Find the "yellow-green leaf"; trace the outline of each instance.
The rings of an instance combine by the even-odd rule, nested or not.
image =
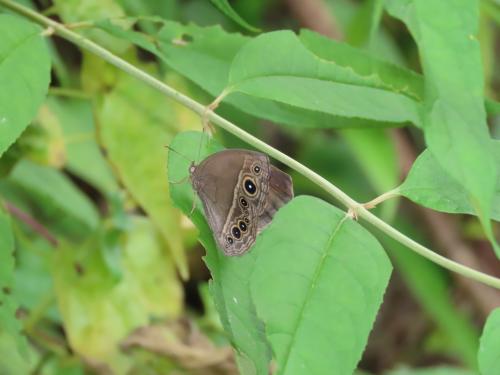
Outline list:
[[[134,78],[122,73],[118,73],[116,87],[105,95],[97,117],[101,140],[110,160],[118,173],[123,183],[132,196],[148,214],[161,232],[169,247],[181,275],[186,278],[188,272],[180,230],[180,213],[174,209],[170,200],[168,183],[166,175],[166,158],[167,150],[165,146],[169,144],[173,134],[178,128],[187,127],[194,123],[199,123],[197,118],[187,113],[185,109],[168,101],[162,94],[138,81]]]

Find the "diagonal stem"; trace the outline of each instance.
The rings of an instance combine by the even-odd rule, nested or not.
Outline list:
[[[30,215],[19,208],[13,204],[9,202],[4,202],[5,206],[7,210],[10,214],[26,224],[28,226],[34,231],[36,232],[54,247],[58,247],[58,240],[50,232],[46,227]]]
[[[500,279],[462,265],[438,254],[408,237],[391,226],[373,214],[333,184],[315,172],[295,160],[241,129],[234,124],[210,110],[207,113],[207,107],[199,103],[132,65],[104,48],[81,35],[70,30],[65,26],[11,0],[0,0],[1,5],[29,18],[45,27],[53,28],[57,35],[99,56],[109,63],[133,76],[163,93],[174,100],[192,110],[201,116],[206,115],[210,122],[226,130],[254,147],[298,172],[323,189],[345,206],[356,210],[357,215],[390,237],[401,243],[413,251],[435,263],[447,269],[495,288],[500,289]]]

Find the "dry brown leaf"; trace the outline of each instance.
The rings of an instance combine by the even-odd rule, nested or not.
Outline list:
[[[237,375],[238,372],[234,357],[233,350],[229,347],[216,347],[203,333],[198,330],[192,322],[183,319],[172,323],[151,325],[139,328],[132,332],[121,344],[122,350],[130,350],[134,348],[139,347],[162,356],[167,357],[176,363],[180,367],[191,372],[192,374],[207,375]]]

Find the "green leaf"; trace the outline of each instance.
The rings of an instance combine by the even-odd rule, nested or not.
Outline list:
[[[406,23],[418,45],[423,69],[426,88],[422,118],[425,137],[428,148],[445,171],[463,186],[467,193],[470,204],[474,207],[489,239],[497,247],[497,253],[500,257],[500,248],[496,244],[491,227],[490,218],[498,171],[494,158],[487,126],[484,102],[484,82],[479,44],[477,40],[479,8],[478,1],[464,0],[432,1],[418,0],[387,0],[386,5],[391,14]]]
[[[167,22],[158,35],[160,56],[167,65],[181,74],[187,77],[213,96],[215,97],[221,93],[226,84],[231,62],[238,51],[249,39],[239,34],[226,32],[218,26],[204,28],[194,25],[185,26],[172,22]],[[236,93],[227,98],[226,102],[250,114],[294,126],[302,126],[306,125],[319,127],[331,124],[334,119],[311,111],[300,110],[257,98],[252,98]],[[209,75],[205,74],[206,71],[210,71]]]
[[[40,311],[40,305],[45,307],[43,316],[55,322],[60,322],[60,318],[55,303],[52,279],[50,273],[50,263],[51,255],[54,249],[45,239],[35,234],[32,239],[21,230],[17,229],[16,234],[16,246],[15,295],[21,308],[27,311]]]
[[[186,76],[214,96],[220,94],[227,82],[227,77],[231,61],[243,45],[251,39],[238,33],[228,33],[219,26],[201,27],[191,24],[186,26],[173,22],[166,22],[164,26],[158,35],[159,47],[165,62],[180,73]],[[210,75],[203,74],[210,70]]]
[[[42,29],[20,17],[4,14],[0,14],[0,67],[0,157],[20,135],[35,115],[47,92],[50,80],[50,56],[44,38],[40,34]]]
[[[125,277],[130,279],[134,286],[137,303],[144,307],[150,316],[159,318],[166,317],[173,318],[178,316],[182,311],[183,297],[183,290],[175,269],[175,264],[171,256],[164,246],[160,234],[151,221],[140,217],[132,217],[132,226],[127,238],[123,256],[123,266]]]
[[[117,20],[109,19],[110,18],[94,21],[93,25],[116,37],[126,40],[143,49],[157,55],[159,54],[158,50],[153,38],[142,32],[133,30],[133,27],[138,25],[138,21],[141,20],[154,21],[163,24],[165,21],[157,17],[152,16],[148,17],[137,17],[121,18]],[[146,25],[152,25],[149,21]]]
[[[145,0],[140,2],[133,0],[119,0],[120,5],[125,9],[127,15],[143,17],[144,16],[157,16],[166,19],[178,19],[181,8],[181,5],[175,0],[165,0],[160,2],[156,0]],[[155,27],[149,23],[143,23],[141,22],[139,27],[149,33],[154,33]]]
[[[61,125],[57,118],[48,107],[44,103],[39,109],[38,113],[31,125],[23,133],[14,146],[20,150],[23,157],[42,165],[48,165],[57,168],[62,168],[65,162],[66,156],[66,149],[62,133]]]
[[[202,28],[194,25],[185,26],[172,22],[167,22],[158,35],[160,56],[169,66],[190,79],[214,96],[218,96],[226,86],[231,62],[243,45],[251,39],[237,34],[226,33],[219,27]],[[296,127],[338,127],[371,126],[388,126],[388,124],[373,121],[351,118],[341,117],[297,107],[283,103],[241,94],[236,92],[228,96],[224,101],[247,113],[276,122]],[[346,68],[347,75],[351,74],[352,69]],[[210,76],[203,73],[207,71],[211,71]],[[369,77],[368,81],[374,79]]]
[[[173,22],[165,21],[162,29],[155,37],[126,29],[124,25],[103,21],[95,24],[116,36],[124,38],[157,55],[168,65],[193,81],[214,96],[219,95],[226,86],[231,63],[238,52],[250,39],[237,34],[226,33],[219,27],[204,28],[193,25],[184,26]],[[380,91],[381,96],[394,98],[399,106],[399,101],[410,107],[410,116],[412,120],[418,121],[414,106],[418,104],[409,98],[418,98],[418,90],[421,90],[421,77],[410,71],[372,58],[366,54],[345,46],[339,47],[317,34],[304,32],[304,40],[310,44],[311,51],[307,51],[295,35],[292,42],[306,58],[321,62],[324,70],[342,82],[349,83],[358,83],[360,87],[355,85],[351,88],[340,85],[341,92],[366,89],[369,97]],[[295,106],[287,103],[234,92],[223,101],[255,116],[263,117],[276,122],[298,127],[323,127],[388,126],[395,125],[354,117],[342,117],[330,113],[329,105],[326,112],[317,112],[315,107],[311,109]],[[377,113],[380,103],[374,103],[368,106]],[[356,67],[355,72],[348,62],[352,60]],[[285,56],[282,65],[286,66],[288,57]],[[390,116],[395,118],[399,116],[390,112]],[[382,89],[370,91],[370,88]],[[210,70],[210,75],[203,74]],[[355,111],[352,104],[350,110]]]
[[[398,242],[381,237],[380,241],[391,257],[394,265],[412,293],[436,327],[446,346],[439,354],[444,354],[466,363],[471,367],[475,366],[479,336],[475,326],[471,322],[468,315],[456,308],[452,299],[451,288],[451,281],[448,277],[446,271],[418,255],[408,251]],[[342,141],[346,138],[327,137],[323,134],[310,134],[302,139],[299,159],[327,179],[332,181],[344,191],[348,191],[359,201],[368,200],[376,194],[371,187],[377,188],[373,178],[365,171],[368,181],[364,177],[362,173],[368,165],[362,165],[362,172],[355,162],[355,155]],[[295,190],[330,199],[324,192],[303,179],[300,175],[292,172]],[[421,243],[425,243],[426,239],[424,235],[419,234],[415,226],[405,222],[400,218],[394,227]],[[385,165],[391,165],[387,156],[389,155],[382,142],[379,147],[382,151],[376,156],[372,156],[374,168],[380,162],[382,166],[378,166],[375,170],[380,172],[382,176],[389,171],[381,171],[385,158]],[[367,133],[366,138],[375,131],[359,130],[352,129],[352,133]],[[385,202],[380,208],[385,209],[385,205],[391,202]]]
[[[163,95],[126,74],[117,72],[116,86],[106,94],[98,114],[98,120],[101,125],[99,130],[103,146],[106,150],[109,158],[130,194],[148,214],[165,238],[182,277],[187,277],[188,270],[180,233],[180,217],[170,201],[168,184],[164,173],[165,167],[166,146],[172,137],[172,132],[181,127],[189,127],[189,124],[199,123],[198,119],[186,113],[186,109],[168,102]]]
[[[97,188],[103,193],[110,193],[116,191],[118,187],[109,165],[101,154],[96,141],[96,135],[91,104],[88,100],[70,98],[48,97],[46,101],[47,106],[53,114],[58,120],[62,127],[64,140],[66,147],[67,159],[65,167],[70,171]]]
[[[454,213],[476,214],[476,212],[468,199],[468,194],[464,187],[455,179],[448,174],[438,163],[436,159],[429,150],[425,150],[417,159],[414,163],[406,179],[399,188],[400,193],[404,196],[421,205],[441,212]],[[496,188],[493,202],[491,215],[493,219],[500,221],[500,173],[496,180]],[[500,141],[492,140],[491,142],[494,155],[497,164],[500,165]]]
[[[441,366],[439,367],[434,367],[419,369],[409,369],[404,368],[387,372],[386,375],[474,375],[476,374],[472,371],[455,367]]]
[[[379,88],[403,94],[418,101],[422,100],[424,88],[422,76],[411,70],[377,58],[365,51],[331,39],[309,30],[303,29],[300,33],[299,38],[302,44],[315,55],[320,58],[328,61],[346,70],[352,70],[359,76],[365,78],[365,83],[371,87]]]
[[[121,353],[119,344],[132,330],[149,323],[150,315],[161,319],[176,318],[182,305],[182,291],[175,273],[172,260],[165,253],[161,237],[150,220],[143,218],[131,218],[132,226],[126,237],[121,258],[123,277],[118,280],[105,263],[102,244],[98,235],[94,235],[81,245],[76,247],[70,244],[63,244],[53,253],[52,272],[57,299],[65,331],[72,349],[78,354],[97,362],[103,362],[116,373],[125,373],[130,364],[129,358]]]
[[[231,62],[241,47],[251,39],[235,33],[226,33],[220,26],[200,27],[192,24],[184,25],[166,20],[162,29],[157,35],[149,35],[126,29],[123,24],[115,24],[110,21],[102,21],[95,24],[118,37],[123,38],[157,55],[170,67],[191,80],[215,97],[221,93],[226,84]],[[335,64],[349,72],[355,71],[356,75],[361,76],[366,84],[403,94],[418,101],[423,97],[423,81],[422,76],[410,70],[375,58],[369,54],[345,44],[336,42],[311,31],[302,29],[299,38],[306,48],[319,58]],[[381,126],[385,127],[391,125],[372,121],[341,117],[295,107],[285,104],[237,93],[227,96],[224,101],[254,116],[266,118],[275,122],[297,127],[338,127]],[[210,75],[203,74],[210,70]]]
[[[377,33],[384,6],[384,0],[368,0],[359,4],[359,6],[353,6],[354,14],[345,28],[344,37],[345,41],[354,46],[363,47],[372,47],[371,43],[375,42],[375,37],[377,37]]]
[[[242,27],[250,31],[259,33],[260,29],[259,29],[251,25],[242,18],[231,6],[227,0],[211,0],[212,3],[229,18]]]
[[[500,371],[500,356],[498,350],[500,346],[500,308],[493,310],[489,316],[484,327],[483,333],[480,340],[480,346],[478,354],[478,362],[481,375],[497,375]]]
[[[391,274],[392,267],[384,250],[371,234],[340,210],[316,198],[302,196],[296,198],[277,213],[269,227],[258,238],[253,250],[257,258],[250,281],[251,289],[258,316],[264,321],[265,331],[277,360],[278,374],[352,374],[361,357]]]
[[[42,375],[88,375],[88,369],[81,359],[73,355],[66,356],[58,355],[59,356],[54,355],[49,358],[44,362],[43,371]]]
[[[93,203],[73,184],[69,178],[56,169],[38,165],[24,159],[19,162],[9,176],[8,181],[24,193],[32,206],[41,210],[40,214],[46,219],[48,225],[69,236],[81,238],[97,227],[99,220],[99,215]]]
[[[20,321],[16,318],[16,312],[18,307],[18,303],[14,297],[14,269],[15,265],[14,254],[14,239],[9,216],[4,211],[0,201],[0,373],[8,375],[13,375],[20,372],[28,373],[28,369],[27,344],[24,337],[21,333],[22,325]],[[10,360],[5,361],[6,357]]]
[[[207,253],[205,261],[210,270],[212,277],[210,288],[217,309],[224,327],[232,343],[236,350],[238,361],[242,374],[267,375],[270,356],[270,351],[264,336],[262,324],[258,319],[250,297],[249,279],[255,260],[254,251],[240,257],[227,257],[217,248],[211,232],[202,212],[201,203],[194,193],[187,178],[190,161],[198,161],[223,148],[213,140],[207,142],[206,136],[200,133],[186,132],[176,135],[169,147],[177,152],[169,151],[168,172],[168,177],[171,182],[171,195],[174,202],[185,214],[189,215],[193,207],[193,198],[196,202],[195,209],[190,217],[200,232],[200,240]]]
[[[381,20],[383,13],[385,0],[371,0],[371,4],[372,16],[370,21],[369,40],[372,42],[378,30]]]
[[[350,69],[342,67],[328,61],[321,60],[301,44],[297,36],[290,31],[279,31],[260,35],[243,46],[232,62],[226,93],[238,92],[311,111],[348,118],[359,118],[383,122],[401,123],[409,122],[419,125],[418,103],[403,95],[373,87],[377,83],[375,78],[358,76]]]

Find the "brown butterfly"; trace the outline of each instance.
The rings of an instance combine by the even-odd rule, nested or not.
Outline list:
[[[271,221],[278,209],[293,198],[293,187],[291,177],[286,173],[271,165],[267,155],[253,151],[233,149],[228,149],[211,155],[202,161],[199,165],[191,164],[189,171],[192,186],[201,200],[204,208],[204,212],[217,244],[224,254],[231,256],[240,255],[249,250],[255,241],[257,236]]]

